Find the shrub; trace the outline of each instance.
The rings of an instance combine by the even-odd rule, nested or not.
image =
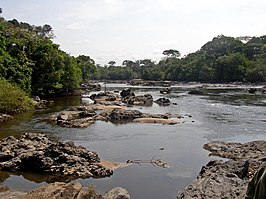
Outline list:
[[[27,94],[18,87],[9,83],[9,82],[3,79],[0,79],[0,113],[4,113],[8,114],[24,112],[24,111],[29,110],[33,108],[33,104],[31,99],[27,96]]]

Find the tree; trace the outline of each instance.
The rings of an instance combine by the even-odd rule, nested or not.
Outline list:
[[[242,49],[243,45],[244,44],[240,41],[232,37],[228,37],[223,35],[219,35],[219,36],[213,38],[213,40],[208,42],[204,45],[201,47],[200,51],[208,54],[212,54],[215,55],[216,58],[220,56],[229,54],[230,53],[238,52]]]
[[[95,65],[95,61],[88,56],[83,55],[79,55],[76,59],[80,69],[81,69],[82,73],[82,76],[83,80],[92,79],[93,74],[97,72],[96,66]]]
[[[123,66],[130,67],[131,68],[135,66],[133,65],[137,64],[133,61],[129,60],[124,60],[122,63]]]
[[[162,54],[167,56],[167,58],[177,58],[181,56],[180,52],[177,50],[172,49],[168,50],[163,51],[163,53]]]
[[[244,55],[238,52],[237,53],[233,53],[228,55],[226,55],[219,57],[217,61],[216,72],[216,79],[220,81],[221,82],[226,82],[243,81],[246,71],[246,59]]]
[[[113,66],[117,63],[114,61],[110,61],[108,62],[109,66]]]

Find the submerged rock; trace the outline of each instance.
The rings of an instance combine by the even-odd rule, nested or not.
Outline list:
[[[205,94],[205,91],[202,89],[194,89],[190,91],[189,90],[188,94],[197,95],[201,95]]]
[[[168,125],[173,125],[179,123],[175,121],[170,119],[156,118],[139,118],[137,119],[132,120],[135,122],[144,123],[154,123]]]

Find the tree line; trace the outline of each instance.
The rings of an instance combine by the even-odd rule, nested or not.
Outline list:
[[[189,54],[181,58],[178,50],[171,49],[163,51],[164,58],[163,58],[157,63],[149,59],[139,60],[136,61],[128,60],[123,61],[122,66],[115,66],[115,62],[109,62],[109,64],[103,67],[99,66],[97,68],[98,74],[93,78],[100,79],[108,79],[113,80],[122,79],[124,80],[138,78],[145,80],[159,80],[182,81],[186,82],[190,81],[194,81],[218,83],[241,82],[266,82],[266,35],[259,37],[243,37],[235,38],[222,35],[219,35],[202,46],[198,51]]]
[[[31,25],[25,22],[19,22],[15,19],[8,21],[0,17],[0,79],[4,79],[23,90],[29,95],[50,96],[54,96],[69,93],[78,88],[83,81],[94,79],[95,80],[129,80],[133,79],[183,81],[217,82],[221,83],[234,82],[265,82],[266,78],[266,36],[236,38],[220,35],[203,45],[198,51],[181,57],[180,51],[173,49],[162,51],[163,57],[158,63],[150,59],[136,60],[124,60],[121,65],[116,65],[116,61],[111,61],[105,66],[98,65],[90,56],[82,55],[75,57],[61,50],[59,45],[54,43],[52,39],[54,36],[52,27],[47,24],[40,26]]]

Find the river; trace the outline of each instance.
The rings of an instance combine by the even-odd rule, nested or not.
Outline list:
[[[46,123],[44,119],[51,113],[62,110],[70,106],[82,103],[90,103],[89,99],[77,97],[56,98],[54,107],[48,110],[40,112],[30,112],[18,115],[14,120],[0,125],[0,138],[10,135],[18,136],[24,132],[43,132],[51,136],[67,141],[71,140],[77,145],[81,145],[98,153],[101,159],[118,162],[124,162],[136,159],[149,160],[154,157],[167,162],[170,168],[164,168],[156,167],[151,164],[134,165],[116,170],[111,177],[100,179],[77,179],[80,183],[86,186],[93,184],[100,192],[104,192],[114,187],[119,186],[126,188],[129,192],[132,198],[143,199],[161,199],[176,198],[177,192],[192,182],[196,177],[202,166],[215,157],[208,157],[209,153],[202,148],[203,144],[213,140],[245,142],[255,140],[266,139],[266,95],[258,94],[248,94],[244,89],[220,89],[208,90],[206,95],[188,95],[189,86],[172,87],[171,94],[163,95],[159,93],[159,88],[151,87],[131,87],[136,95],[151,94],[155,100],[161,97],[170,98],[172,105],[164,107],[154,104],[149,107],[132,107],[143,112],[152,113],[176,113],[185,117],[180,120],[180,124],[172,125],[148,124],[129,123],[125,124],[115,124],[108,122],[98,121],[90,127],[81,129],[65,128]],[[43,176],[29,173],[17,175],[0,172],[0,187],[7,186],[12,189],[26,191],[45,184]],[[121,84],[107,84],[107,91],[120,90],[129,86]]]

